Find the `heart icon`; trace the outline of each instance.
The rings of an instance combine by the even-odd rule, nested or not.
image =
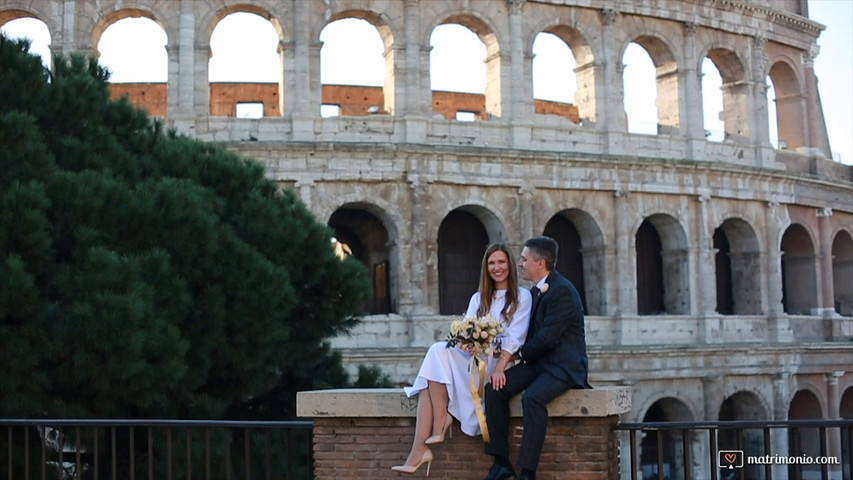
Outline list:
[[[736,461],[737,457],[737,455],[733,453],[732,454],[728,454],[728,453],[724,455],[725,460],[729,463],[732,464]]]

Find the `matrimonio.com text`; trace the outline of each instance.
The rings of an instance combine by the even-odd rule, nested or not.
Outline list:
[[[751,465],[840,465],[840,458],[833,456],[788,455],[780,455],[776,454],[759,456],[744,456],[743,450],[719,450],[718,467],[727,469],[743,468],[744,464]]]

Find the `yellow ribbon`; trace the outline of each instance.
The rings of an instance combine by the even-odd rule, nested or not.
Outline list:
[[[481,399],[484,394],[486,360],[480,360],[474,355],[472,355],[469,363],[470,381],[470,388],[474,402],[475,410],[479,423],[481,429],[484,442],[490,443],[490,437]],[[477,370],[479,373],[479,390],[477,384]]]

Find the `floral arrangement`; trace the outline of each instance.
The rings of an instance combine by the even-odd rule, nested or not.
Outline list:
[[[504,332],[503,326],[489,314],[481,317],[468,317],[461,320],[457,320],[452,322],[447,340],[447,348],[458,346],[472,353],[475,358],[484,358],[492,355],[495,352],[493,344],[496,336]]]

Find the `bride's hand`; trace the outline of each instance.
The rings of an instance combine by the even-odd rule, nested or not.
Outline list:
[[[493,372],[490,377],[490,381],[494,390],[500,390],[506,383],[506,379],[505,375],[503,371],[499,372]]]

